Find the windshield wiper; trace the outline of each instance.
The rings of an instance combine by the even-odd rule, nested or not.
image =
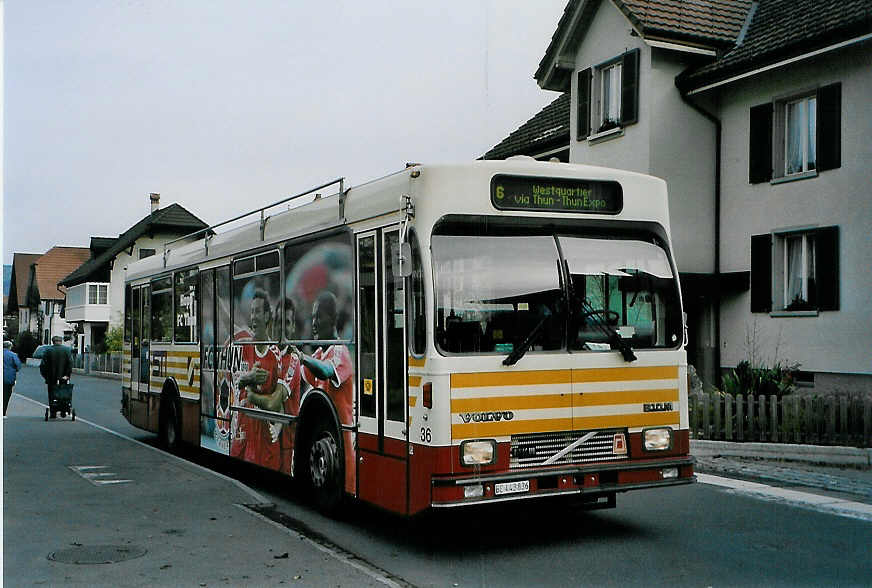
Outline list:
[[[509,366],[513,365],[523,357],[530,348],[535,340],[539,332],[551,316],[545,316],[532,330],[520,346],[512,351],[502,362],[503,365]]]
[[[606,311],[602,309],[598,310],[594,309],[586,300],[582,299],[581,301],[585,314],[592,324],[602,333],[607,337],[609,343],[615,346],[621,352],[623,359],[627,362],[631,362],[638,359],[635,355],[629,343],[618,334],[616,330],[610,328],[598,317],[603,315]]]

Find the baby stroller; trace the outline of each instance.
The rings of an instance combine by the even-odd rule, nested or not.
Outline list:
[[[45,420],[48,421],[50,417],[55,419],[57,413],[60,413],[61,418],[65,418],[69,412],[71,416],[71,420],[75,421],[76,415],[75,411],[72,407],[73,384],[66,380],[62,380],[54,389],[53,397],[50,401],[50,406],[45,411]]]

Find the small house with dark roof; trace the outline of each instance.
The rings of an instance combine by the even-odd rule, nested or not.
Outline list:
[[[28,267],[19,267],[19,275],[14,274],[16,293],[15,303],[19,310],[19,331],[26,330],[36,334],[40,342],[44,344],[49,343],[54,336],[60,336],[67,340],[72,340],[73,329],[64,319],[64,309],[65,289],[59,285],[59,280],[73,269],[82,264],[89,257],[89,249],[82,247],[55,246],[42,255],[16,254],[13,259],[13,266],[18,260]],[[20,279],[26,275],[24,293],[21,297]]]
[[[153,255],[162,254],[164,243],[206,228],[207,224],[176,202],[162,209],[159,205],[159,194],[150,194],[151,212],[117,237],[91,237],[88,259],[73,271],[67,273],[58,282],[67,289],[65,314],[67,320],[76,326],[76,347],[83,349],[101,349],[109,327],[123,325],[124,270],[130,262]]]
[[[872,219],[866,163],[872,159],[870,90],[872,82],[872,0],[569,0],[534,77],[543,89],[570,94],[561,120],[555,122],[551,104],[483,156],[489,158],[541,154],[534,140],[562,123],[568,127],[568,161],[634,170],[665,178],[670,190],[670,216],[690,335],[688,358],[709,383],[718,381],[721,371],[749,358],[760,363],[798,363],[803,384],[829,389],[872,392],[872,373],[867,352],[872,343],[865,306],[872,283],[868,265],[872,244],[867,235]]]
[[[13,257],[12,271],[10,281],[9,297],[6,308],[7,313],[18,316],[18,329],[8,334],[13,337],[22,331],[27,331],[30,323],[30,309],[27,304],[27,296],[31,267],[41,256],[41,254],[24,253],[14,252]]]

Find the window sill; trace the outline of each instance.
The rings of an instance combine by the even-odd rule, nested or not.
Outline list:
[[[615,128],[588,136],[588,142],[591,144],[595,144],[607,141],[624,135],[624,131],[622,127],[617,127]]]
[[[804,311],[773,311],[769,313],[771,317],[775,318],[792,317],[813,317],[818,316],[819,312],[818,310],[808,310]]]
[[[771,185],[775,185],[785,183],[817,177],[818,173],[815,169],[810,171],[772,179],[770,182]]]

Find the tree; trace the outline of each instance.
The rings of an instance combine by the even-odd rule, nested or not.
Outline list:
[[[105,347],[108,352],[118,352],[122,351],[123,339],[123,329],[118,326],[110,328],[105,337]]]

